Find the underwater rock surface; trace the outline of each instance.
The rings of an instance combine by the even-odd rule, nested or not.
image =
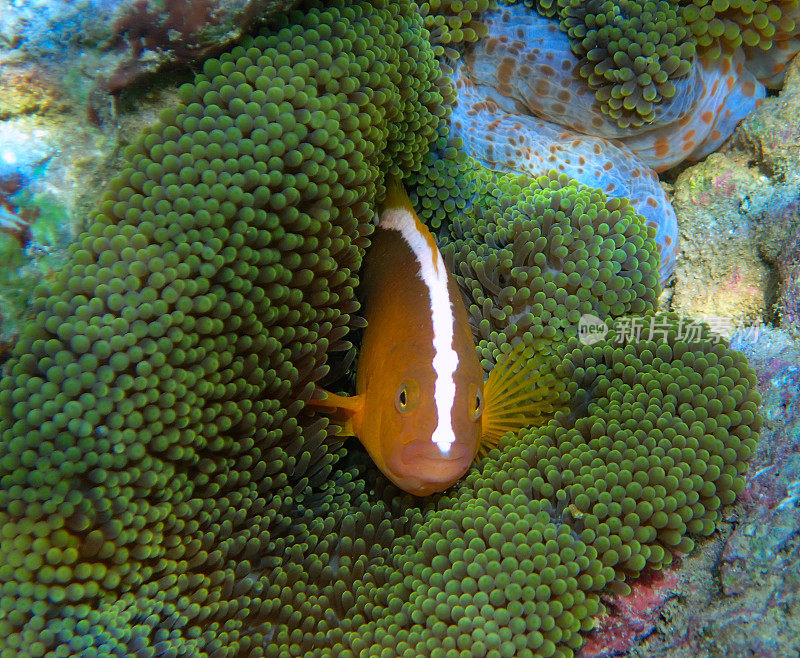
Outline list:
[[[153,72],[170,63],[189,61],[222,48],[241,36],[253,21],[290,8],[296,0],[36,0],[29,2],[3,2],[0,14],[0,40],[9,45],[0,51],[0,64],[11,69],[33,64],[34,68],[57,69],[67,94],[88,94],[91,84],[115,92],[145,73]]]
[[[748,156],[737,152],[713,153],[705,160],[685,170],[676,181],[673,202],[678,217],[680,256],[677,262],[672,305],[677,312],[693,317],[722,317],[728,325],[750,324],[763,319],[768,312],[772,271],[761,255],[759,249],[759,216],[782,211],[787,201],[774,188],[773,181],[748,163]],[[731,327],[719,327],[726,329],[726,335],[730,335]]]
[[[680,257],[677,264],[672,308],[678,312],[695,317],[722,317],[724,335],[730,335],[735,327],[767,320],[796,332],[798,319],[798,246],[800,182],[800,128],[796,118],[800,112],[800,61],[796,59],[788,66],[784,88],[777,97],[768,98],[741,123],[728,147],[682,172],[675,182],[673,200],[680,232]]]
[[[781,325],[797,337],[800,333],[800,227],[796,227],[782,243],[783,247],[780,253],[780,258],[776,263],[780,284],[779,295],[777,306]],[[792,219],[796,221],[798,210],[797,204],[792,209]]]

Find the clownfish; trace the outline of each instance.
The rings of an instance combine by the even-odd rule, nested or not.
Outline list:
[[[466,473],[480,451],[487,452],[505,433],[547,421],[544,414],[553,410],[544,387],[536,385],[536,367],[524,346],[518,345],[493,369],[486,383],[477,354],[465,306],[454,278],[449,271],[429,229],[419,220],[400,181],[387,182],[388,193],[364,263],[360,295],[366,323],[357,367],[355,396],[342,396],[317,388],[308,406],[329,416],[340,427],[339,436],[356,436],[380,470],[399,488],[420,497],[448,489]]]

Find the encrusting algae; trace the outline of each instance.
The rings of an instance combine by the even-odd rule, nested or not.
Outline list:
[[[673,317],[665,342],[575,344],[568,342],[573,321],[586,311],[604,319],[654,311],[658,287],[658,255],[652,233],[629,205],[553,173],[539,178],[497,177],[483,168],[462,188],[460,179],[474,164],[448,140],[447,120],[454,97],[416,5],[402,0],[342,1],[305,4],[214,60],[180,94],[183,101],[125,150],[126,163],[74,247],[59,281],[37,290],[36,319],[21,337],[0,381],[0,658],[95,656],[254,658],[261,656],[501,657],[572,656],[603,609],[600,596],[649,568],[658,569],[715,529],[720,507],[735,500],[760,425],[755,375],[742,356],[703,331],[690,345],[679,339]],[[371,218],[389,176],[415,182],[416,211],[438,231],[444,258],[467,301],[463,343],[477,344],[476,393],[488,372],[481,426],[486,454],[446,491],[419,499],[394,486],[361,450],[346,450],[329,436],[336,430],[308,404],[334,353],[350,349],[346,332],[356,326],[362,257],[370,251]],[[532,406],[568,391],[567,406],[539,428],[526,407],[501,403],[517,397],[523,370],[534,370],[539,391],[525,391]],[[436,11],[454,11],[460,3],[438,2]],[[473,36],[454,32],[449,43]]]

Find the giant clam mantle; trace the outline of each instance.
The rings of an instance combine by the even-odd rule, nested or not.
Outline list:
[[[685,27],[673,35],[682,22],[669,15],[669,3],[633,2],[567,3],[561,10],[563,30],[556,23],[521,5],[504,6],[482,16],[489,33],[459,62],[454,79],[459,93],[452,121],[454,135],[463,139],[467,151],[491,168],[542,176],[552,168],[612,196],[626,197],[655,230],[661,256],[661,281],[666,282],[673,271],[678,239],[676,216],[655,174],[688,159],[701,159],[718,148],[766,93],[765,83],[772,81],[799,47],[791,32],[778,33],[774,50],[728,48],[712,57],[706,48],[697,53]],[[683,35],[684,47],[671,49],[651,41],[659,35],[671,43]],[[585,6],[602,4],[611,15],[600,21]],[[788,2],[782,17],[785,25],[795,26]],[[628,52],[609,52],[610,47],[621,48],[630,44]],[[642,18],[643,11],[650,11],[650,23]]]

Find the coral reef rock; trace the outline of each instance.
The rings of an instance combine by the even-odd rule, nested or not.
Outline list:
[[[770,208],[781,202],[769,178],[747,163],[747,157],[737,153],[717,153],[683,172],[677,180],[673,204],[678,217],[680,257],[677,262],[672,308],[683,315],[706,318],[723,333],[730,334],[733,325],[753,323],[763,318],[769,306],[771,269],[760,256],[757,239],[758,229],[757,217],[749,210],[756,207],[760,213],[768,213]]]
[[[734,135],[730,147],[683,171],[676,180],[673,203],[677,214],[680,236],[680,255],[676,269],[672,309],[687,316],[706,318],[725,335],[730,335],[736,327],[771,320],[778,320],[783,328],[796,331],[799,281],[798,262],[798,198],[800,194],[800,177],[797,173],[800,156],[800,130],[795,119],[800,109],[800,63],[796,58],[788,68],[784,87],[778,96],[766,99],[761,106],[747,117]]]
[[[17,70],[31,63],[37,68],[52,68],[69,94],[87,93],[93,83],[113,91],[122,88],[143,73],[155,71],[170,63],[192,60],[222,48],[241,37],[253,20],[284,11],[294,4],[293,0],[133,0],[35,0],[31,2],[5,3],[0,18],[0,39],[11,46],[0,52],[0,63],[7,69],[3,75],[15,75]]]

